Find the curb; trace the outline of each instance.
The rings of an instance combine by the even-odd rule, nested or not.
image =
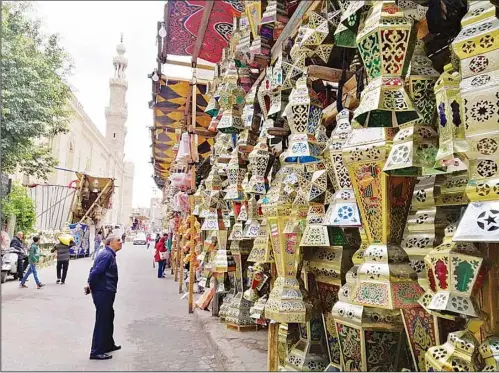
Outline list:
[[[207,334],[210,341],[219,354],[223,356],[222,367],[223,365],[226,371],[248,371],[248,369],[241,360],[232,355],[229,354],[233,346],[226,340],[216,335],[218,326],[225,327],[225,325],[219,322],[219,319],[209,314],[205,315],[201,313],[206,311],[195,309],[194,316],[195,321]],[[209,327],[212,324],[218,323],[213,327]]]

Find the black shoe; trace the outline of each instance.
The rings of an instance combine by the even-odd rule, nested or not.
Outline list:
[[[89,358],[92,360],[103,360],[112,359],[112,356],[105,353],[104,354],[92,355],[91,354]]]
[[[55,282],[58,284],[62,281],[59,279]]]
[[[60,282],[61,286],[62,285],[66,283],[63,281]]]
[[[121,349],[121,345],[113,345],[115,346],[111,347],[112,348],[108,350],[107,353],[119,350]]]

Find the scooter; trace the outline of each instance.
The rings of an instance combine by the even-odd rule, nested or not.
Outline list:
[[[18,270],[18,258],[20,253],[23,258],[23,269],[25,270],[27,267],[27,256],[24,251],[14,247],[10,247],[9,249],[2,251],[2,262],[0,282],[5,283],[8,275],[12,275],[16,281],[19,277]]]

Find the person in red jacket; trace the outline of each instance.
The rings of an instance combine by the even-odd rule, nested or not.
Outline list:
[[[158,278],[165,278],[164,273],[166,264],[166,260],[165,255],[167,254],[159,254],[162,253],[166,253],[167,249],[165,246],[165,236],[163,236],[156,245],[155,249],[156,249],[155,255],[154,258],[156,263],[157,261],[158,265]]]

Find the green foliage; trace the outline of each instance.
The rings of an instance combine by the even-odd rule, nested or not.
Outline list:
[[[69,56],[60,45],[58,34],[46,35],[41,32],[41,22],[34,16],[32,2],[2,2],[1,55],[2,108],[1,115],[1,136],[2,172],[12,173],[18,170],[26,174],[46,179],[57,162],[51,155],[50,148],[39,139],[49,139],[58,134],[66,132],[70,114],[68,103],[70,96],[70,90],[66,80],[71,71]]]
[[[2,198],[1,205],[3,223],[6,223],[8,218],[13,214],[16,216],[16,223],[15,232],[22,231],[26,236],[34,230],[34,226],[36,222],[36,210],[34,202],[29,196],[28,193],[27,188],[18,183],[13,183],[11,193],[8,195]]]

